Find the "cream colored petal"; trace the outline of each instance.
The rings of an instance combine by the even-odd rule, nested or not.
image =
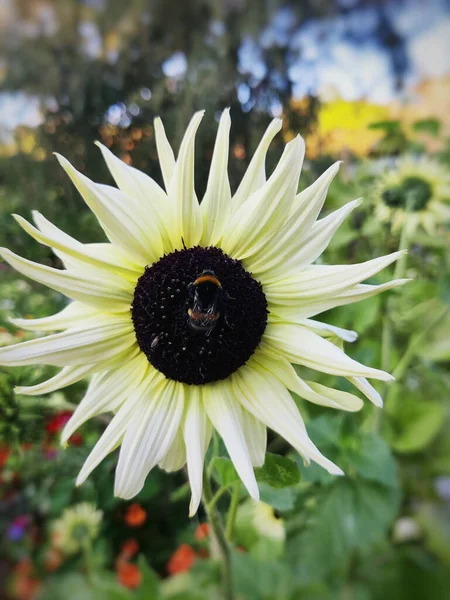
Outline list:
[[[200,386],[190,386],[188,390],[188,396],[186,402],[186,413],[183,424],[183,436],[186,449],[188,476],[191,489],[191,499],[189,511],[189,516],[192,517],[196,513],[201,500],[202,493],[204,460],[206,452],[210,442],[212,428],[203,405]],[[205,390],[209,386],[204,386]]]
[[[294,321],[295,323],[306,327],[325,337],[330,336],[336,336],[344,341],[352,343],[357,340],[358,336],[357,332],[355,331],[345,329],[335,326],[310,319],[299,319]]]
[[[264,423],[257,419],[250,413],[244,409],[242,411],[242,426],[244,435],[253,467],[260,467],[264,464],[267,446],[267,429]]]
[[[401,279],[397,280],[393,280],[384,284],[378,285],[368,285],[364,284],[358,285],[343,293],[329,298],[322,301],[303,303],[296,307],[291,306],[287,307],[283,307],[273,306],[273,310],[278,312],[286,318],[305,318],[314,316],[332,308],[352,303],[361,301],[393,288],[403,285],[409,281],[408,279]]]
[[[371,277],[395,261],[404,257],[404,250],[389,255],[352,265],[312,265],[295,274],[266,284],[264,290],[269,303],[297,305],[306,301],[316,302],[324,300],[326,296],[335,295],[342,293],[359,283]]]
[[[208,386],[207,398],[205,397],[204,405],[209,418],[223,440],[229,455],[239,476],[253,499],[259,500],[259,491],[251,462],[249,449],[247,445],[243,430],[242,411],[241,407],[229,384],[229,379],[225,383],[217,382],[213,385]]]
[[[120,445],[130,423],[135,416],[143,393],[147,392],[148,384],[141,386],[133,393],[129,397],[125,403],[120,408],[109,424],[104,432],[88,456],[77,478],[76,483],[77,486],[81,485],[102,460]]]
[[[220,245],[224,252],[236,258],[242,259],[263,252],[267,245],[277,233],[280,227],[285,221],[296,192],[305,150],[304,141],[298,136],[285,147],[285,151],[274,172],[265,185],[237,210],[224,232]],[[250,265],[254,264],[249,260]]]
[[[63,233],[48,235],[36,228],[19,215],[13,215],[16,220],[23,229],[32,237],[40,243],[53,248],[75,259],[80,263],[82,268],[88,266],[92,266],[98,268],[100,273],[105,271],[114,275],[120,275],[131,281],[135,282],[142,272],[142,268],[131,269],[119,262],[115,262],[112,254],[99,258],[98,253],[92,246],[84,245]],[[43,217],[40,215],[42,223]],[[71,240],[69,244],[67,238]]]
[[[292,397],[281,382],[266,371],[255,370],[244,366],[232,376],[233,382],[237,396],[243,407],[273,430],[278,433],[300,453],[307,461],[314,460],[332,474],[342,474],[342,470],[322,455],[310,439],[306,431],[304,423]]]
[[[332,165],[311,185],[296,196],[291,209],[291,216],[299,226],[299,233],[307,231],[314,223],[318,217],[326,199],[329,187],[339,170],[340,165],[342,161],[338,161]]]
[[[93,211],[111,242],[131,253],[139,263],[144,265],[154,262],[162,256],[163,250],[162,240],[156,225],[153,220],[149,219],[138,200],[127,196],[114,187],[94,183],[78,171],[62,156],[56,155],[61,165],[67,173],[90,209]]]
[[[276,356],[274,353],[267,349],[266,345],[262,345],[261,351],[255,354],[253,360],[261,367],[270,373],[278,379],[290,390],[306,400],[315,404],[332,408],[353,411],[359,410],[362,406],[362,402],[358,397],[343,391],[337,390],[305,381],[299,377],[294,368],[287,360]]]
[[[365,378],[361,377],[349,377],[348,380],[352,383],[376,406],[380,408],[383,406],[383,401],[381,396],[369,382]]]
[[[97,326],[86,329],[79,328],[16,344],[0,348],[0,364],[7,366],[18,366],[38,364],[45,364],[57,366],[79,366],[111,359],[123,351],[127,350],[131,352],[136,344],[136,340],[132,324],[130,319],[115,319],[111,321],[100,321]]]
[[[274,119],[269,126],[266,131],[252,158],[244,176],[233,198],[233,205],[238,208],[255,192],[263,186],[266,180],[265,167],[266,154],[270,144],[275,136],[282,128],[282,119]]]
[[[320,405],[350,411],[359,411],[363,406],[363,400],[353,394],[328,387],[318,383],[310,381],[304,381],[315,394],[316,395],[305,399]]]
[[[337,229],[355,208],[361,204],[361,200],[359,199],[347,204],[315,223],[305,235],[295,239],[295,244],[292,239],[280,250],[277,263],[273,260],[264,262],[261,255],[248,261],[248,268],[256,278],[261,280],[263,285],[292,274],[293,269],[297,270],[311,264],[321,255],[328,245]]]
[[[141,353],[125,364],[94,375],[83,398],[66,424],[61,435],[61,443],[65,443],[76,430],[84,423],[96,415],[106,412],[115,412],[121,405],[137,388],[152,368],[144,354]]]
[[[165,457],[159,462],[158,466],[168,472],[174,472],[182,469],[186,462],[186,452],[184,440],[180,429],[174,439]]]
[[[184,398],[181,394],[183,387],[172,381],[160,377],[155,380],[156,384],[147,389],[147,393],[143,395],[135,408],[135,412],[128,426],[121,445],[115,480],[115,495],[125,499],[129,499],[136,495],[143,487],[147,476],[154,466],[163,460],[170,448],[179,429],[184,407]]]
[[[223,111],[220,121],[215,145],[210,170],[206,192],[204,197],[200,206],[203,217],[203,227],[202,246],[216,245],[222,236],[223,231],[229,221],[232,208],[231,193],[228,175],[229,135],[231,124],[229,109]]]
[[[306,328],[298,325],[269,324],[264,334],[264,340],[274,351],[278,351],[291,362],[305,366],[326,373],[345,376],[360,376],[389,381],[393,379],[391,375],[383,371],[367,367],[350,358],[341,350],[333,344]]]
[[[5,248],[0,248],[0,256],[18,271],[24,275],[57,291],[73,299],[78,300],[100,310],[121,312],[129,311],[133,295],[133,285],[118,277],[114,277],[106,272],[103,278],[89,278],[88,274],[83,275],[56,269],[30,261],[19,256]]]
[[[82,244],[61,230],[52,223],[43,217],[39,212],[34,210],[32,213],[33,220],[38,229],[46,236],[56,238],[66,246],[77,245],[83,246],[87,251],[100,261],[114,266],[118,265],[125,269],[122,273],[123,275],[127,271],[138,273],[142,273],[143,262],[140,264],[128,253],[122,248],[110,243],[98,243]],[[82,263],[75,258],[62,251],[57,250],[53,247],[54,252],[62,261],[66,268],[79,268],[84,271],[87,267],[86,262]]]
[[[165,130],[161,120],[158,116],[154,121],[154,128],[157,150],[162,173],[165,187],[168,192],[170,185],[176,163],[174,153],[166,136]]]
[[[10,322],[19,328],[31,331],[58,331],[77,326],[83,323],[86,318],[91,318],[101,314],[99,311],[81,302],[75,301],[66,306],[63,310],[51,316],[37,319],[29,319],[11,318]]]
[[[32,396],[37,396],[50,393],[68,386],[79,381],[92,374],[101,367],[97,364],[91,365],[88,364],[75,367],[64,367],[59,373],[47,380],[33,386],[18,386],[14,388],[15,393]]]
[[[259,254],[251,257],[251,270],[267,269],[268,265],[278,266],[281,257],[294,251],[298,248],[300,241],[308,234],[316,219],[325,200],[329,185],[336,174],[341,163],[337,163],[331,167],[312,185],[294,198],[290,215],[280,224],[279,230],[271,243],[262,248]]]
[[[162,189],[153,179],[141,171],[133,167],[128,165],[119,158],[113,154],[110,150],[100,143],[96,142],[119,189],[126,195],[139,201],[140,205],[140,213],[148,220],[152,220],[155,224],[163,239],[164,250],[168,252],[172,251],[170,240],[169,232],[173,218],[173,211],[166,193]]]
[[[183,244],[189,247],[197,245],[202,235],[203,221],[198,200],[195,193],[194,184],[194,156],[195,136],[205,111],[200,111],[193,116],[183,138],[176,164],[171,180],[168,194],[175,207],[176,212],[174,225],[171,231],[171,240],[174,248],[183,249]]]

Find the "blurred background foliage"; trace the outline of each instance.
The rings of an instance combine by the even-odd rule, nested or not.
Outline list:
[[[103,234],[51,154],[57,150],[93,180],[112,183],[93,141],[100,140],[125,161],[161,181],[154,140],[153,117],[160,115],[176,148],[194,110],[208,110],[197,139],[196,182],[199,198],[205,188],[218,116],[229,105],[232,114],[230,177],[234,190],[270,118],[283,115],[285,127],[268,154],[268,173],[282,152],[282,144],[299,132],[307,138],[307,157],[300,187],[310,184],[333,160],[346,160],[330,191],[326,212],[362,195],[366,200],[341,229],[322,258],[325,263],[356,263],[398,249],[401,235],[379,219],[375,208],[379,177],[405,155],[424,155],[450,169],[450,22],[448,2],[344,0],[335,1],[153,0],[1,0],[0,5],[0,182],[1,244],[33,260],[60,267],[50,250],[31,241],[8,214],[16,212],[28,218],[33,208],[82,241],[98,241]],[[288,458],[270,458],[258,476],[264,505],[254,506],[242,495],[234,535],[234,566],[239,597],[257,600],[390,600],[447,599],[450,582],[450,483],[449,398],[450,327],[449,230],[440,219],[432,235],[419,227],[411,240],[406,273],[413,281],[399,291],[326,313],[326,321],[358,331],[362,338],[346,351],[358,360],[393,371],[398,381],[382,390],[386,403],[382,416],[367,404],[359,414],[343,415],[298,401],[314,442],[346,471],[347,477],[335,479],[315,465],[307,468],[279,437],[270,437],[269,451]],[[0,557],[1,597],[28,600],[152,599],[195,600],[220,598],[218,570],[204,515],[188,520],[188,491],[184,475],[153,471],[141,493],[130,503],[113,497],[114,454],[103,462],[82,488],[74,488],[74,478],[109,417],[98,418],[73,436],[67,450],[59,448],[58,434],[85,389],[81,382],[46,398],[13,395],[15,385],[32,385],[53,374],[51,368],[0,369],[0,526],[4,543]],[[9,324],[10,316],[41,317],[60,309],[65,303],[60,295],[19,277],[1,263],[0,343],[10,343],[30,337]],[[235,474],[222,446],[213,470],[217,483],[234,488]],[[73,508],[85,503],[100,514],[99,529],[81,516],[77,527],[70,525]],[[72,553],[57,541],[66,534],[82,541]],[[345,389],[337,378],[309,373],[320,382]],[[392,271],[373,280],[379,284],[391,278]],[[229,500],[225,493],[218,504],[225,509]],[[274,478],[272,460],[283,477]]]

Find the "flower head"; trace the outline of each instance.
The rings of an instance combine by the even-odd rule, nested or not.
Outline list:
[[[361,201],[354,201],[318,220],[330,184],[338,170],[338,163],[329,168],[314,184],[297,194],[305,147],[299,136],[289,142],[274,172],[266,180],[265,159],[268,146],[282,125],[276,118],[267,129],[236,192],[232,195],[227,173],[231,119],[226,109],[220,121],[205,194],[200,204],[194,189],[194,141],[203,113],[196,113],[188,126],[176,160],[159,118],[155,122],[155,136],[166,191],[148,176],[123,163],[106,148],[99,146],[119,188],[93,183],[61,156],[59,161],[104,229],[108,243],[81,244],[34,211],[35,226],[17,215],[18,222],[37,241],[51,247],[64,264],[64,271],[43,266],[3,249],[3,258],[20,272],[67,295],[72,301],[61,313],[39,320],[15,319],[15,325],[32,330],[58,333],[0,349],[0,364],[16,366],[38,363],[63,367],[59,374],[38,385],[18,388],[19,393],[33,395],[51,392],[90,376],[88,391],[61,433],[63,444],[88,418],[109,411],[115,415],[87,459],[76,481],[80,485],[109,452],[121,445],[115,481],[115,494],[128,500],[137,494],[154,465],[171,472],[187,465],[192,494],[190,513],[195,514],[201,497],[203,462],[214,427],[221,436],[240,476],[253,499],[260,497],[253,468],[264,464],[267,426],[282,435],[308,462],[313,460],[336,476],[343,471],[323,455],[310,439],[290,391],[316,404],[355,412],[364,404],[358,396],[303,379],[292,364],[344,377],[379,407],[382,399],[366,379],[391,380],[390,374],[354,361],[328,339],[331,335],[354,342],[356,333],[331,326],[313,318],[323,311],[369,297],[404,283],[402,279],[379,285],[361,284],[401,256],[401,252],[353,265],[326,266],[313,264],[326,248],[336,229]]]
[[[101,510],[96,510],[94,505],[89,503],[81,503],[72,507],[66,509],[61,517],[57,520],[53,522],[52,531],[52,540],[55,547],[67,554],[73,554],[83,549],[86,545],[91,543],[98,535],[103,514]]]
[[[435,160],[425,157],[418,159],[411,157],[405,157],[397,161],[395,167],[386,170],[375,189],[376,214],[383,221],[390,222],[393,230],[398,231],[405,223],[411,233],[421,224],[429,234],[434,235],[437,223],[450,221],[450,172],[441,164]]]

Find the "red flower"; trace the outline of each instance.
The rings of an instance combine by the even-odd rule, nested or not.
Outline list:
[[[125,514],[125,521],[129,527],[138,527],[144,524],[147,518],[147,513],[139,504],[135,503],[129,506]]]
[[[209,524],[205,522],[198,525],[195,531],[195,537],[197,541],[202,541],[206,539],[209,535]]]
[[[54,434],[60,431],[65,425],[72,415],[72,411],[62,411],[55,416],[49,421],[48,421],[46,425],[46,429],[49,433]]]
[[[187,571],[192,567],[195,561],[196,556],[195,552],[193,548],[187,544],[183,544],[179,546],[179,547],[171,557],[167,564],[167,570],[170,575],[175,575],[175,574]]]
[[[142,579],[142,575],[139,569],[136,565],[130,563],[122,559],[118,559],[116,562],[116,566],[117,576],[120,583],[124,586],[128,588],[133,589],[137,588],[141,583]]]
[[[127,540],[122,544],[121,549],[120,556],[124,558],[125,559],[131,559],[137,553],[139,549],[139,545],[137,541],[136,540],[131,538]]]

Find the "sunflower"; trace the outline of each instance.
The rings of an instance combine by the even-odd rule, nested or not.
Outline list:
[[[2,257],[21,273],[68,296],[73,302],[54,316],[32,320],[14,319],[15,325],[30,330],[56,333],[0,349],[0,365],[48,364],[63,367],[57,375],[39,385],[15,388],[18,393],[32,395],[48,393],[89,376],[89,389],[62,432],[63,444],[87,419],[107,411],[115,414],[81,469],[76,484],[81,484],[108,453],[121,446],[115,477],[115,495],[129,500],[141,490],[147,475],[156,464],[168,471],[180,470],[186,463],[192,494],[190,514],[195,514],[201,498],[203,463],[214,427],[222,438],[239,475],[253,499],[260,497],[253,468],[264,464],[267,426],[282,435],[308,462],[313,460],[333,474],[343,474],[340,468],[323,456],[308,436],[304,422],[290,391],[316,404],[352,411],[362,408],[360,397],[301,378],[293,364],[346,378],[378,407],[382,399],[366,378],[390,381],[390,374],[361,364],[350,358],[327,337],[354,341],[357,333],[328,325],[312,318],[325,310],[367,298],[403,283],[403,279],[375,286],[361,283],[400,257],[401,251],[359,264],[331,266],[311,264],[323,253],[336,229],[361,201],[353,201],[325,217],[317,220],[339,163],[329,168],[313,185],[296,194],[305,148],[300,136],[288,143],[276,168],[266,181],[264,164],[268,146],[282,126],[277,118],[269,125],[236,192],[232,196],[227,174],[231,119],[226,109],[220,119],[205,195],[199,205],[194,188],[194,140],[204,112],[196,113],[189,124],[176,160],[160,119],[155,120],[155,135],[165,190],[143,173],[122,162],[105,147],[98,144],[119,189],[92,182],[61,156],[57,158],[104,229],[108,243],[81,244],[34,211],[35,226],[16,215],[17,222],[37,241],[51,247],[66,267],[63,271],[29,261],[3,248]]]
[[[423,157],[416,159],[412,157],[405,157],[397,161],[395,166],[387,169],[375,188],[374,198],[376,214],[381,221],[390,223],[394,232],[399,231],[405,225],[411,235],[420,224],[431,235],[435,234],[437,224],[450,221],[450,172],[441,164],[435,160],[427,157]]]
[[[61,517],[52,523],[52,539],[55,546],[67,554],[73,554],[86,548],[98,535],[103,515],[102,511],[96,509],[93,504],[85,502],[66,509]]]

